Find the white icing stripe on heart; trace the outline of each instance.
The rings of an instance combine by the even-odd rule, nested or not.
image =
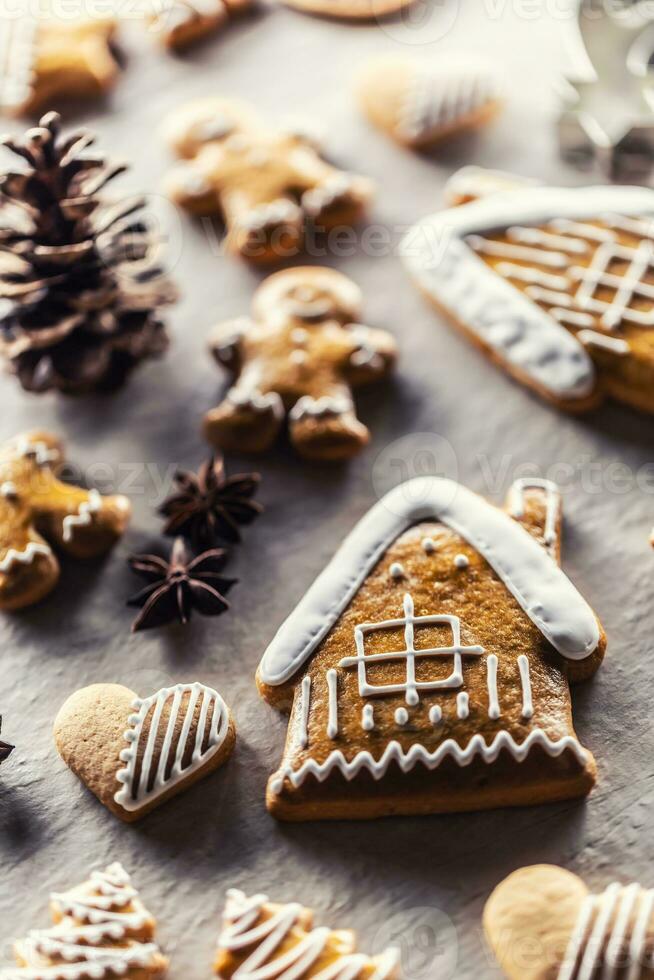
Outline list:
[[[126,764],[115,776],[122,787],[114,796],[114,801],[127,811],[134,812],[146,806],[205,766],[219,750],[228,732],[228,710],[221,696],[214,690],[199,683],[189,685],[181,684],[161,690],[147,699],[134,701],[133,706],[137,713],[129,717],[130,728],[124,733],[128,747],[120,752],[120,761]],[[152,769],[163,710],[170,697],[172,704],[159,756],[159,762],[153,778]],[[183,699],[187,693],[189,698],[174,759],[171,766],[171,752],[175,737],[176,725]],[[138,787],[134,784],[141,740],[146,740]],[[189,740],[195,741],[190,765],[181,768]],[[192,732],[193,718],[199,701],[200,711],[196,731]],[[144,725],[153,706],[154,710],[149,726]],[[210,708],[213,712],[210,724],[208,720]]]
[[[448,479],[421,477],[400,485],[391,491],[369,511],[348,536],[334,557],[281,627],[264,654],[259,669],[262,682],[274,686],[284,683],[303,665],[343,612],[370,572],[392,543],[410,526],[426,520],[440,521],[460,535],[484,557],[543,635],[562,656],[574,660],[584,659],[596,649],[600,640],[600,629],[595,614],[545,549],[514,519],[473,492]]]
[[[420,763],[431,771],[439,767],[445,758],[452,758],[460,767],[465,767],[477,758],[487,764],[494,763],[502,751],[507,751],[519,763],[524,762],[534,747],[539,746],[551,757],[557,757],[567,750],[573,753],[580,765],[585,766],[589,757],[576,738],[568,735],[554,741],[541,729],[533,729],[523,743],[517,743],[509,732],[504,730],[497,733],[489,745],[481,734],[475,734],[464,748],[452,738],[445,740],[432,752],[419,743],[413,744],[406,753],[398,741],[390,741],[380,758],[376,760],[369,751],[361,751],[348,761],[341,750],[332,751],[324,762],[320,763],[313,759],[307,759],[296,771],[288,767],[281,769],[271,777],[269,785],[272,792],[277,795],[281,793],[287,778],[295,789],[301,785],[309,774],[322,784],[333,771],[339,771],[349,782],[364,769],[377,781],[383,777],[392,763],[396,763],[403,773],[407,773]]]
[[[591,358],[578,341],[555,319],[484,263],[462,239],[466,235],[479,235],[517,225],[538,225],[569,219],[577,223],[599,217],[608,212],[619,214],[629,223],[631,216],[654,214],[654,191],[633,187],[599,187],[566,189],[540,187],[496,194],[425,218],[410,229],[399,249],[411,274],[434,301],[476,336],[484,346],[494,351],[503,362],[557,398],[572,400],[588,397],[596,386],[596,373]],[[642,235],[643,221],[637,221],[638,233]]]

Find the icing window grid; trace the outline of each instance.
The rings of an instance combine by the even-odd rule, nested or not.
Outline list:
[[[356,656],[343,658],[339,663],[340,668],[357,667],[359,694],[363,698],[404,692],[406,704],[414,706],[419,703],[421,691],[427,691],[455,689],[463,686],[463,656],[479,657],[485,653],[484,648],[477,645],[466,646],[461,644],[460,619],[455,616],[439,614],[415,617],[413,598],[406,593],[403,603],[404,616],[400,618],[358,625],[354,631]],[[404,650],[367,654],[365,650],[366,635],[382,630],[404,627]],[[394,684],[373,684],[368,680],[367,665],[386,661],[405,661],[405,677],[402,682]],[[448,625],[452,632],[452,645],[415,649],[415,625],[421,626],[436,625]],[[452,671],[448,677],[430,681],[417,681],[416,676],[416,659],[429,657],[452,658]]]

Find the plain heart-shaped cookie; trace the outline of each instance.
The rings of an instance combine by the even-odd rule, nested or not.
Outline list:
[[[489,943],[508,980],[596,980],[645,980],[654,976],[652,953],[654,941],[654,890],[646,890],[636,883],[624,886],[615,881],[599,894],[592,894],[582,880],[567,870],[555,866],[540,865],[519,869],[499,884],[488,900],[484,910],[484,929]]]
[[[63,760],[85,785],[120,819],[132,823],[222,765],[232,752],[236,735],[235,726],[230,710],[216,690],[199,683],[164,688],[142,700],[131,689],[115,684],[97,684],[78,690],[61,707],[54,724],[55,744]]]

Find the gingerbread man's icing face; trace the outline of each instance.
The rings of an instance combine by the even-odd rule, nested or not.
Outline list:
[[[51,544],[75,557],[86,558],[101,554],[110,548],[126,528],[130,514],[130,504],[124,496],[104,497],[95,490],[88,491],[59,481],[54,472],[64,461],[60,442],[49,433],[33,432],[15,438],[0,448],[0,609],[15,609],[34,603],[51,591],[59,578],[59,566]]]
[[[196,215],[222,215],[227,229],[227,248],[255,263],[270,263],[296,254],[302,247],[308,221],[320,229],[351,225],[360,219],[373,189],[368,180],[336,169],[321,159],[311,138],[299,133],[267,130],[249,107],[230,100],[210,99],[183,107],[168,123],[168,140],[175,152],[186,160],[171,172],[167,181],[167,191],[175,202]]]
[[[369,441],[369,432],[355,416],[351,387],[381,378],[391,369],[396,357],[396,346],[390,334],[353,322],[360,310],[361,295],[354,282],[330,269],[304,267],[278,273],[265,280],[254,295],[252,320],[246,317],[220,325],[213,334],[210,347],[215,358],[237,378],[223,402],[205,416],[205,432],[210,442],[225,449],[260,452],[273,444],[288,412],[290,439],[301,454],[311,458],[340,459],[352,456]]]

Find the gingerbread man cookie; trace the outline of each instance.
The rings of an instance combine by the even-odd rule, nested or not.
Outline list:
[[[558,566],[562,501],[555,485],[543,480],[520,480],[513,486],[504,511],[449,479],[417,478],[390,491],[359,523],[273,639],[260,664],[257,679],[263,698],[291,715],[281,766],[268,781],[267,806],[276,817],[290,820],[367,818],[388,815],[462,811],[541,803],[587,795],[596,780],[594,757],[579,743],[571,723],[570,683],[590,677],[602,662],[606,641],[597,617]]]
[[[413,147],[426,147],[470,129],[480,127],[496,116],[501,107],[500,86],[494,70],[484,64],[457,59],[441,60],[434,66],[431,61],[386,55],[372,59],[364,67],[358,79],[357,93],[361,107],[372,123],[403,145]]]
[[[606,395],[646,412],[654,412],[654,191],[638,187],[602,186],[568,189],[533,187],[489,195],[428,217],[409,230],[401,249],[409,272],[434,305],[509,374],[561,408],[575,412],[590,410]]]
[[[224,764],[233,750],[236,734],[231,712],[218,692],[200,682],[163,688],[147,698],[140,698],[125,686],[114,684],[95,684],[77,691],[61,707],[54,724],[55,744],[64,762],[113,814],[126,822],[134,822]]]
[[[487,901],[484,912],[484,927],[487,939],[508,980],[619,980],[645,980],[654,976],[654,889],[646,890],[636,883],[625,886],[618,883],[610,884],[601,894],[593,894],[579,877],[562,868],[540,865],[520,869],[512,874],[498,886]]]
[[[0,35],[0,111],[10,115],[37,113],[43,107],[54,108],[65,98],[88,98],[100,96],[109,91],[117,78],[119,67],[110,47],[116,30],[115,18],[98,18],[73,21],[57,19],[54,14],[38,18],[23,13],[14,19],[4,18]]]
[[[290,440],[301,455],[310,458],[337,460],[351,457],[369,442],[369,430],[356,418],[351,388],[384,377],[394,364],[397,352],[392,335],[357,323],[362,297],[357,286],[345,276],[328,268],[301,267],[280,272],[266,278],[254,295],[251,320],[246,317],[225,323],[216,328],[210,342],[214,358],[237,378],[221,404],[205,416],[204,431],[210,443],[228,450],[261,451],[269,448],[276,439],[287,414]]]
[[[0,448],[0,609],[18,609],[38,601],[53,589],[59,578],[59,565],[51,545],[74,557],[83,559],[98,556],[109,550],[123,533],[129,521],[131,510],[129,502],[125,496],[103,496],[96,490],[88,490],[58,481],[56,471],[64,462],[63,448],[59,440],[50,433],[35,431],[18,436]]]
[[[127,873],[118,862],[104,869],[92,871],[86,882],[65,892],[51,893],[50,908],[54,925],[47,929],[32,930],[26,938],[15,943],[14,950],[17,967],[0,971],[1,980],[97,980],[101,978],[120,977],[124,980],[159,980],[167,974],[168,960],[162,954],[155,940],[156,922],[142,902]]]
[[[162,0],[155,3],[156,10],[149,15],[150,31],[158,36],[166,48],[173,50],[180,50],[224,28],[234,15],[246,10],[252,6],[253,0]]]
[[[233,100],[211,98],[185,105],[172,116],[167,127],[167,138],[174,151],[185,160],[170,173],[166,182],[167,192],[174,202],[196,215],[221,215],[226,225],[228,250],[256,263],[267,264],[296,254],[302,249],[308,222],[320,230],[353,225],[361,218],[372,195],[372,185],[368,179],[339,171],[321,159],[313,140],[300,132],[268,131],[251,108]]]
[[[248,898],[241,890],[229,889],[227,896],[214,970],[219,978],[238,977],[245,979],[259,977],[273,977],[277,980],[313,980],[395,980],[399,971],[399,950],[391,946],[378,956],[372,957],[356,951],[356,934],[351,930],[337,930],[313,926],[313,911],[297,903],[281,904],[273,903],[262,893]]]

